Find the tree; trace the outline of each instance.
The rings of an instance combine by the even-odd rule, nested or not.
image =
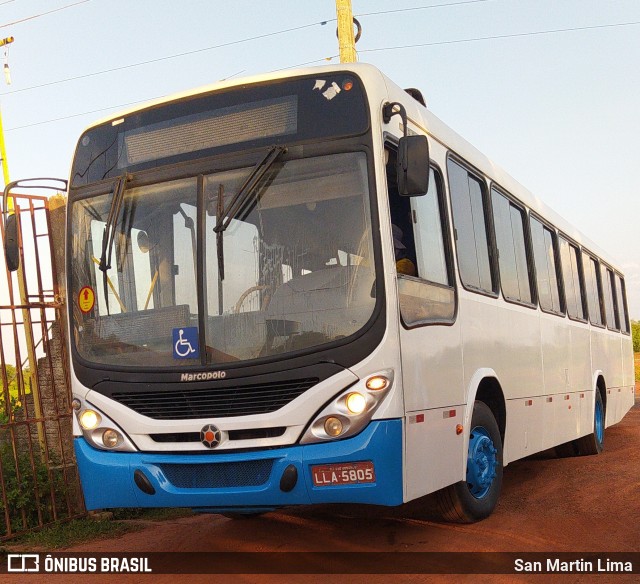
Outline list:
[[[19,386],[18,375],[21,375],[24,393],[29,394],[31,390],[31,374],[30,370],[27,366],[21,370],[17,370],[13,365],[5,364],[6,376],[9,386],[9,395],[10,399],[18,400],[19,396]],[[2,382],[2,378],[0,376],[0,398],[4,399],[4,386]]]
[[[633,348],[634,352],[640,352],[640,321],[631,321],[632,330],[633,344]]]

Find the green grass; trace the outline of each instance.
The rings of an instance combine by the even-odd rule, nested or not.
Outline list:
[[[6,542],[7,547],[21,550],[40,549],[58,549],[94,540],[107,538],[118,537],[128,532],[143,528],[142,524],[135,525],[116,521],[100,521],[85,519],[79,519],[44,527],[43,529],[26,534]]]
[[[112,510],[114,520],[131,520],[154,521],[163,521],[193,515],[193,511],[186,508],[152,508],[148,509],[142,508],[121,508]]]
[[[635,371],[635,379],[636,381],[640,381],[640,353],[635,353],[634,357]]]
[[[94,540],[116,538],[130,532],[138,531],[148,526],[146,522],[151,521],[162,521],[192,515],[191,511],[187,509],[118,509],[113,511],[113,519],[99,520],[85,518],[51,525],[5,542],[4,549],[13,549],[28,550],[32,549],[47,550],[65,548],[78,544],[90,542]]]

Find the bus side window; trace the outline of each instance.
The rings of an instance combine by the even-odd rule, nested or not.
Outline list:
[[[620,276],[616,274],[616,291],[618,303],[617,302],[621,323],[621,331],[628,335],[630,331],[628,311],[626,300],[626,293],[624,280]]]
[[[555,233],[532,216],[530,222],[537,283],[539,300],[542,310],[559,314],[564,314],[562,303],[559,282],[561,276],[557,259],[557,239]]]
[[[415,276],[417,260],[416,255],[416,244],[413,231],[413,220],[411,206],[411,197],[400,196],[397,187],[396,164],[397,152],[390,148],[385,148],[387,185],[389,197],[389,203],[391,222],[393,226],[394,248],[397,269],[402,273]]]
[[[530,305],[534,304],[528,267],[529,263],[528,252],[526,247],[524,227],[525,213],[521,208],[515,205],[506,197],[493,188],[491,192],[492,198],[494,222],[497,243],[501,285],[504,296],[507,300],[520,302]]]
[[[577,247],[571,244],[564,238],[560,236],[560,242],[561,260],[568,315],[572,319],[586,321],[586,308],[584,302],[583,283],[580,252]]]
[[[394,230],[394,239],[401,231],[403,237],[401,243],[406,249],[395,250],[397,260],[400,253],[414,265],[414,272],[409,275],[403,274],[398,261],[398,290],[401,316],[404,324],[410,327],[424,324],[451,323],[455,316],[455,290],[453,284],[450,247],[447,237],[448,232],[441,176],[430,168],[429,188],[426,194],[414,197],[402,197],[398,195],[395,178],[389,168],[395,169],[395,153],[389,152],[388,181],[391,220]]]
[[[454,161],[449,158],[448,163],[448,170],[456,247],[461,280],[465,286],[473,290],[492,294],[496,293],[496,283],[493,278],[490,261],[488,230],[485,209],[485,189],[483,183]]]
[[[441,181],[432,168],[430,174],[430,183],[428,192],[423,196],[412,198],[412,216],[414,224],[414,237],[416,248],[417,269],[419,277],[428,281],[447,286],[451,285],[447,263],[447,256],[443,234],[443,226],[446,225],[442,211],[442,194]]]
[[[600,277],[600,273],[597,260],[586,254],[583,256],[587,259],[585,269],[585,282],[587,294],[589,315],[591,323],[597,326],[604,326],[602,287]]]
[[[618,314],[616,314],[615,307],[615,302],[614,298],[615,290],[614,276],[611,270],[602,265],[602,277],[604,284],[605,305],[607,320],[607,325],[610,330],[620,330]]]
[[[413,279],[399,278],[398,283],[400,295],[400,304],[403,321],[409,326],[429,322],[451,322],[455,315],[455,292],[451,258],[450,243],[447,236],[449,232],[441,177],[432,169],[430,169],[429,189],[426,195],[411,198],[414,237],[416,252],[418,282]]]

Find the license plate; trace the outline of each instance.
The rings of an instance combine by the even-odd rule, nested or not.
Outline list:
[[[335,485],[358,484],[375,483],[375,477],[374,464],[370,461],[365,461],[361,462],[345,463],[311,466],[313,482],[314,486],[318,487]]]

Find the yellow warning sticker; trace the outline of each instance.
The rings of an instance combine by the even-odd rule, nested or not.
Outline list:
[[[95,294],[92,288],[88,286],[84,286],[80,291],[78,297],[78,304],[80,309],[83,313],[87,313],[91,311],[95,304]]]

